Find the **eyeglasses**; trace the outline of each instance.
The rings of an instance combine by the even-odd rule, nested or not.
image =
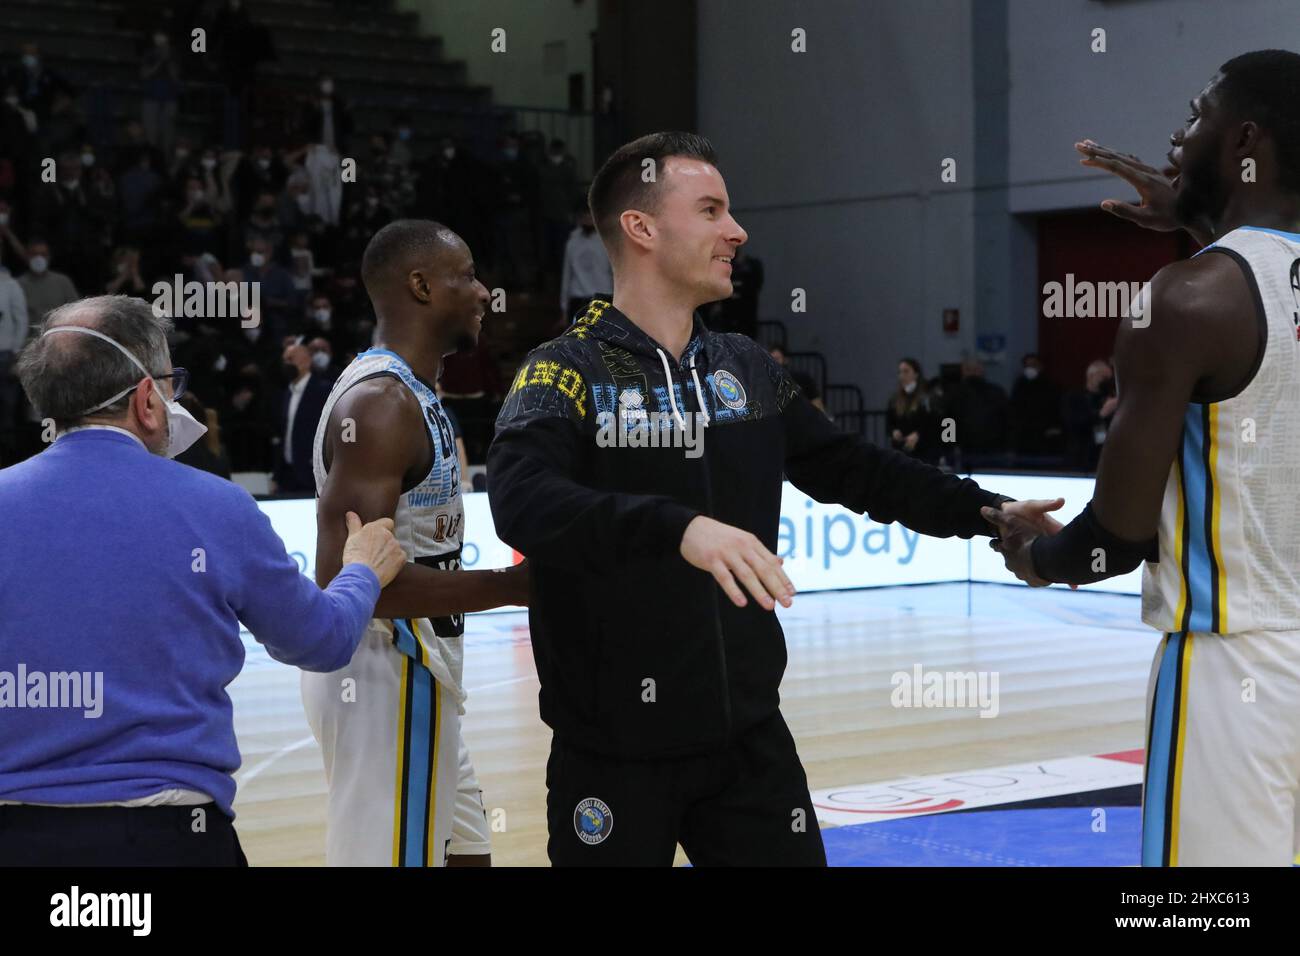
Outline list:
[[[166,379],[170,379],[172,383],[173,393],[171,400],[179,400],[185,392],[189,381],[189,371],[181,367],[174,367],[172,372],[153,376],[156,381],[160,381]]]

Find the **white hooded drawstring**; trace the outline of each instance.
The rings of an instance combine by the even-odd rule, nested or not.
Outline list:
[[[702,399],[702,387],[695,368],[695,355],[692,355],[690,365],[692,378],[696,388],[697,401],[704,419],[704,424],[707,428],[710,422],[706,407]]]
[[[656,350],[662,362],[668,387],[667,388],[670,405],[675,420],[684,433],[688,429],[685,420],[675,402],[673,380],[668,362],[665,354],[661,348],[657,348]],[[691,359],[691,373],[696,389],[697,401],[704,419],[705,427],[709,424],[709,417],[703,402],[701,385],[695,367],[695,355]]]

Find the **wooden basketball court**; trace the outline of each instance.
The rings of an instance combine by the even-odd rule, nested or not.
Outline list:
[[[782,687],[783,712],[798,743],[812,790],[1142,748],[1144,699],[1150,664],[1159,635],[1140,625],[1135,597],[990,585],[948,584],[798,595],[793,608],[780,612],[789,648],[789,664]],[[466,631],[465,685],[470,693],[463,727],[493,826],[493,865],[547,866],[544,771],[551,736],[537,713],[537,685],[525,614],[469,615]],[[230,689],[243,764],[238,776],[237,825],[248,860],[255,866],[324,864],[325,783],[320,754],[303,715],[297,670],[271,661],[251,640],[248,665]],[[982,717],[975,707],[895,707],[895,674],[912,673],[919,664],[922,670],[997,673],[997,716]]]

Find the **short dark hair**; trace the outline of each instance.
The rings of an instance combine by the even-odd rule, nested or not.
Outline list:
[[[59,430],[76,425],[85,417],[82,413],[143,378],[139,368],[109,344],[96,337],[83,334],[59,334],[34,338],[22,352],[15,367],[25,393],[41,417],[52,419]],[[155,313],[148,301],[124,295],[107,295],[80,300],[55,309],[47,315],[42,329],[74,324],[95,330],[119,343],[155,376],[166,374],[168,357],[167,334],[172,330],[172,319]],[[111,416],[125,410],[132,396],[129,392],[107,407],[94,412],[95,416]]]
[[[443,248],[453,245],[460,238],[446,226],[431,220],[404,219],[391,222],[379,229],[371,238],[364,251],[361,266],[361,279],[371,299],[377,299],[387,286],[405,283],[406,276],[418,261],[434,256]]]
[[[627,143],[611,154],[594,177],[588,195],[588,201],[596,227],[607,250],[613,255],[620,243],[619,216],[629,208],[651,213],[658,212],[662,177],[663,160],[671,156],[682,156],[702,160],[716,166],[717,156],[711,143],[704,137],[694,133],[669,131],[649,134]],[[655,177],[653,182],[644,181],[641,173],[645,159],[654,160]]]
[[[1300,93],[1300,55],[1286,50],[1270,49],[1242,54],[1224,63],[1219,69],[1221,77],[1216,89],[1225,107],[1242,118],[1254,120],[1271,135],[1276,145],[1279,165],[1279,184],[1291,190],[1300,190]]]

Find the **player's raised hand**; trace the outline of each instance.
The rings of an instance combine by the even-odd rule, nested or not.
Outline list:
[[[361,563],[370,567],[378,577],[381,587],[387,586],[407,563],[405,554],[393,534],[394,523],[392,518],[384,517],[363,525],[356,512],[348,511],[346,515],[348,534],[343,550],[342,565]]]
[[[710,573],[737,607],[744,607],[747,603],[741,584],[765,610],[773,610],[777,601],[789,608],[795,589],[782,569],[782,559],[768,551],[757,537],[750,533],[700,514],[689,523],[682,539],[680,550],[683,558],[693,566]]]
[[[1138,192],[1140,203],[1135,204],[1115,199],[1103,200],[1101,208],[1117,217],[1155,231],[1172,231],[1181,227],[1174,216],[1176,193],[1171,181],[1158,170],[1130,154],[1121,153],[1087,139],[1075,144],[1075,148],[1082,154],[1081,165],[1102,169],[1123,179]]]

